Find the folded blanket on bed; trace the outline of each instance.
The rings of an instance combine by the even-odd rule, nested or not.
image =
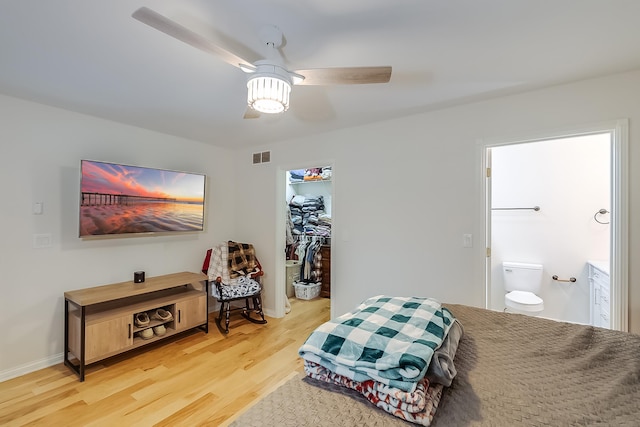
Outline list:
[[[354,310],[320,326],[311,334],[300,348],[299,353],[302,358],[320,365],[337,374],[359,382],[367,381],[371,379],[410,392],[415,391],[418,381],[423,378],[435,350],[441,346],[454,319],[453,315],[436,300],[428,298],[377,296],[368,299]]]
[[[453,379],[457,373],[454,363],[454,359],[459,342],[463,334],[463,328],[459,321],[455,319],[450,328],[448,333],[445,338],[442,345],[435,351],[426,373],[426,376],[431,383],[442,384],[447,387],[451,385]]]
[[[332,372],[325,368],[312,362],[305,361],[305,374],[311,378],[345,387],[356,391],[362,395],[370,402],[379,408],[395,416],[408,421],[425,426],[430,425],[439,403],[444,385],[438,384],[432,384],[425,378],[417,382],[416,390],[410,393],[372,380],[358,382]]]
[[[409,392],[372,380],[361,382],[354,381],[331,371],[324,367],[313,362],[304,361],[304,370],[306,375],[310,377],[328,382],[331,382],[354,389],[362,393],[366,392],[376,400],[381,400],[405,411],[415,413],[423,411],[427,404],[425,392],[430,384],[426,377],[417,382],[417,386],[415,391]]]

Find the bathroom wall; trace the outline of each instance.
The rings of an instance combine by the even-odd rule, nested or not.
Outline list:
[[[575,322],[589,323],[589,285],[586,266],[587,260],[609,260],[610,226],[597,223],[593,216],[601,208],[610,209],[610,140],[608,134],[603,134],[510,145],[492,148],[492,207],[525,207],[540,206],[540,211],[523,210],[505,211],[492,210],[492,275],[491,308],[502,310],[504,306],[504,288],[501,266],[502,261],[535,263],[544,265],[542,289],[539,296],[544,299],[545,309],[540,316]],[[558,282],[552,279],[553,274],[562,279],[577,278],[575,283]],[[602,221],[608,221],[610,215],[597,216]]]

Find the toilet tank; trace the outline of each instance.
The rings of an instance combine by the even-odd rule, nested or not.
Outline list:
[[[538,294],[540,290],[542,280],[543,266],[539,264],[531,264],[515,262],[503,262],[503,274],[505,290],[508,292],[516,290],[522,291],[526,291]]]

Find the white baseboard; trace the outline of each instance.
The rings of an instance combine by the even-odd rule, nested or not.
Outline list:
[[[38,370],[58,364],[63,362],[63,353],[58,354],[54,355],[10,369],[4,371],[0,371],[0,382],[15,378]]]

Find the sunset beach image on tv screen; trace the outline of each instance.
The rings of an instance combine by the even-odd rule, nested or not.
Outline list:
[[[88,160],[81,160],[80,211],[79,237],[139,233],[178,232],[203,231],[204,225],[205,175],[201,174],[108,163]]]

